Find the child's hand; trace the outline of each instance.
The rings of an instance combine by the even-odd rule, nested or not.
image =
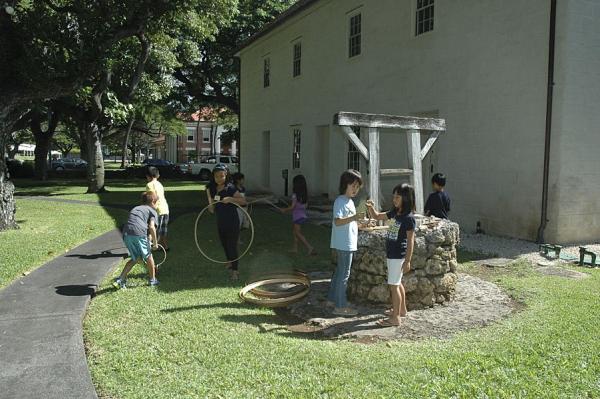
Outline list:
[[[231,203],[232,201],[232,197],[225,197],[221,199],[222,203],[227,204]]]
[[[157,243],[153,243],[152,248],[153,250],[157,250],[158,249],[158,245]]]
[[[411,269],[411,262],[409,260],[405,260],[403,264],[403,265],[402,269],[403,273],[408,273]]]
[[[369,199],[369,200],[366,201],[366,206],[370,208],[373,208],[374,207],[374,203],[373,201]]]

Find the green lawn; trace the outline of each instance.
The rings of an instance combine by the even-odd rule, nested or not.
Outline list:
[[[85,180],[52,180],[45,182],[39,182],[27,179],[15,179],[16,196],[46,196],[65,199],[96,202],[108,205],[127,205],[136,206],[140,200],[140,194],[144,191],[146,183],[145,179],[119,180],[107,180],[106,185],[107,192],[95,194],[86,194],[87,186]],[[206,195],[200,191],[204,189],[202,183],[176,180],[161,180],[165,188],[165,195],[170,207],[190,207],[206,201]]]
[[[124,220],[126,212],[118,210],[112,210],[110,214],[101,207],[68,204],[22,199],[17,199],[17,212],[16,217],[20,230],[11,230],[0,233],[0,287],[3,287],[19,276],[36,268],[55,257],[84,242],[112,229]]]
[[[202,397],[229,398],[382,398],[395,397],[420,398],[591,397],[600,397],[600,343],[598,332],[600,308],[600,270],[591,271],[592,277],[581,281],[540,275],[524,262],[510,272],[482,272],[475,264],[463,263],[460,269],[495,281],[526,305],[522,311],[495,325],[466,332],[447,340],[405,341],[367,345],[343,340],[323,340],[314,335],[288,332],[282,318],[272,310],[247,306],[236,299],[241,284],[230,284],[222,267],[201,258],[193,243],[194,214],[177,219],[170,227],[172,250],[159,275],[161,284],[156,290],[147,286],[143,270],[137,266],[130,281],[133,287],[120,291],[113,290],[109,282],[118,272],[107,278],[98,296],[93,300],[84,323],[85,339],[92,376],[100,396],[120,398],[179,398]],[[305,233],[316,245],[321,255],[316,258],[287,254],[291,241],[289,217],[263,209],[255,212],[256,241],[249,255],[241,261],[242,279],[269,270],[298,268],[323,270],[330,267],[328,258],[329,230],[323,227],[307,226]],[[203,228],[202,244],[218,253],[215,237],[210,235],[213,227]],[[203,218],[202,223],[211,226],[211,218]]]

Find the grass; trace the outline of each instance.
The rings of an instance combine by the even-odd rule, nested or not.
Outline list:
[[[146,183],[145,179],[119,180],[107,180],[106,186],[107,192],[103,193],[86,194],[87,186],[85,180],[53,180],[42,182],[25,179],[15,179],[16,196],[40,196],[82,201],[89,201],[107,205],[129,205],[134,206],[139,202],[140,194],[144,191]],[[190,207],[194,205],[199,205],[202,201],[206,202],[205,194],[201,191],[205,187],[197,182],[182,181],[178,180],[166,181],[161,180],[165,188],[165,194],[170,207]]]
[[[560,398],[600,396],[600,365],[597,315],[600,311],[600,270],[589,271],[593,277],[583,280],[573,280],[537,274],[528,263],[520,263],[508,272],[490,271],[468,262],[461,264],[461,270],[495,281],[524,304],[526,308],[509,318],[486,328],[470,330],[447,340],[403,341],[365,345],[343,340],[323,340],[312,333],[292,333],[285,328],[285,321],[275,311],[245,305],[236,298],[240,285],[228,283],[224,269],[199,257],[192,240],[194,216],[178,218],[170,227],[172,250],[160,273],[161,285],[156,289],[147,287],[143,270],[136,265],[131,280],[132,288],[115,292],[106,279],[100,294],[92,302],[84,324],[88,359],[94,381],[101,396],[124,398],[168,397],[173,398],[204,397],[227,398],[374,398],[395,397],[484,398],[493,397]],[[328,251],[329,231],[324,227],[306,226],[305,232],[321,254],[317,259],[285,252],[291,244],[289,219],[261,208],[255,212],[256,241],[249,255],[241,261],[242,279],[269,270],[298,268],[323,270],[329,267]],[[217,247],[208,227],[200,234],[206,247]],[[203,218],[202,223],[210,226],[211,220]],[[476,258],[475,254],[467,254],[466,259]]]
[[[93,238],[115,227],[122,220],[126,213],[122,211],[115,211],[110,215],[101,207],[97,207],[17,199],[17,212],[16,216],[20,229],[7,231],[0,233],[0,287],[4,287],[16,278],[38,267],[44,263],[76,246]]]

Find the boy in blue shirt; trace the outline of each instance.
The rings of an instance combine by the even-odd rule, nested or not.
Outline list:
[[[123,240],[127,248],[131,258],[126,264],[119,277],[114,280],[113,285],[117,288],[126,288],[126,279],[128,274],[136,263],[142,263],[146,266],[149,276],[149,282],[150,286],[155,286],[159,284],[155,274],[156,270],[154,260],[150,249],[157,249],[157,242],[156,225],[158,218],[156,210],[158,198],[155,192],[144,192],[142,195],[142,204],[132,209],[129,214],[128,220],[123,229]],[[152,243],[147,239],[150,235]]]
[[[450,211],[450,197],[444,190],[446,179],[445,175],[441,173],[436,173],[432,178],[432,185],[434,192],[430,194],[424,207],[424,212],[426,216],[434,216],[443,219],[448,219],[448,214]]]

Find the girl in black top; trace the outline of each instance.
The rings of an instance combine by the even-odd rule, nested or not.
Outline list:
[[[210,206],[209,211],[216,214],[219,238],[224,249],[226,257],[228,261],[227,266],[230,272],[230,278],[234,281],[238,279],[238,242],[240,230],[240,222],[235,204],[242,206],[246,205],[246,200],[233,184],[230,183],[228,168],[223,164],[217,164],[213,170],[212,174],[212,178],[207,188],[207,195]]]
[[[392,308],[389,314],[389,318],[380,320],[378,324],[383,327],[396,326],[400,325],[400,318],[406,316],[407,311],[406,306],[405,290],[402,284],[402,275],[411,270],[411,261],[414,245],[416,222],[412,212],[415,208],[415,195],[413,187],[407,184],[403,184],[395,187],[393,191],[393,208],[389,211],[384,213],[377,212],[372,201],[367,201],[367,206],[370,213],[376,220],[393,220],[393,224],[389,228],[386,243],[386,247],[388,274],[388,283],[392,299]]]

